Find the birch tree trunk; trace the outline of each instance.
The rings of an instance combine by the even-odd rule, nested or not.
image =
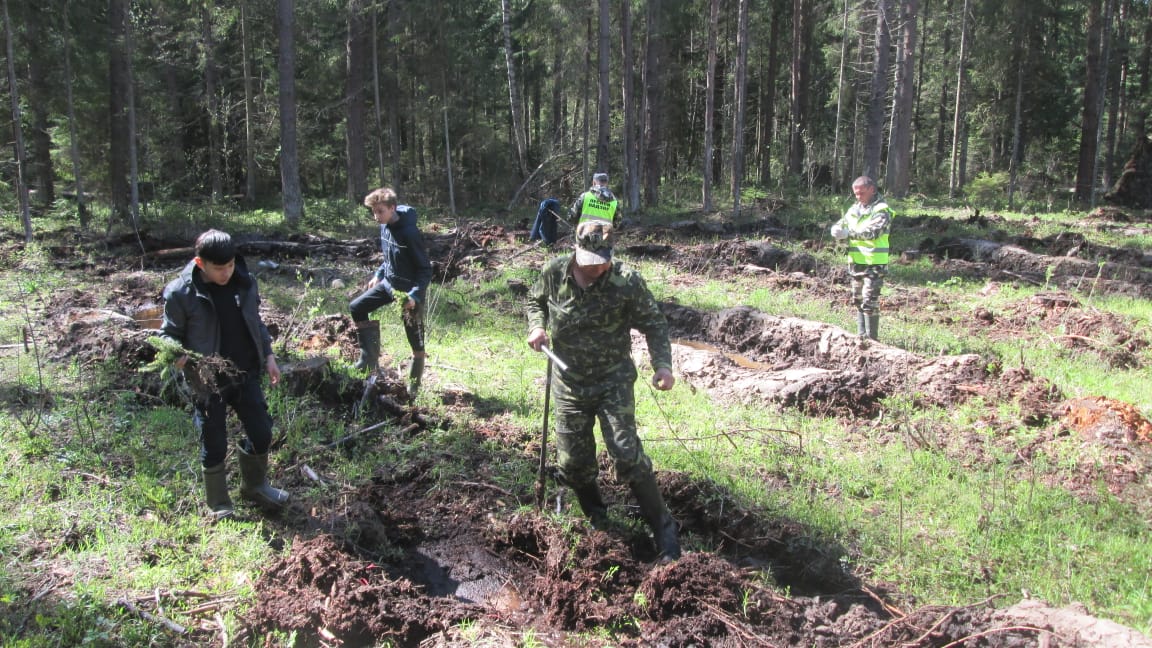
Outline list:
[[[502,21],[502,29],[504,45],[512,124],[511,125],[516,162],[522,179],[527,177],[528,173],[522,121],[520,93],[517,79],[511,33],[511,14],[509,6],[509,0],[501,0]]]
[[[964,0],[961,18],[960,37],[960,48],[957,66],[957,76],[955,96],[955,107],[953,115],[953,135],[949,182],[949,197],[954,199],[963,186],[962,141],[964,134],[964,101],[966,74],[967,53],[969,36],[968,24],[970,0]]]
[[[285,223],[291,227],[297,226],[303,215],[303,201],[299,173],[295,79],[294,0],[277,0],[278,68],[279,81],[280,139],[281,152],[280,161],[282,195]]]

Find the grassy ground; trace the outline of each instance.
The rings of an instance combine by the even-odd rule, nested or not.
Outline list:
[[[1022,463],[1018,451],[1044,432],[1021,423],[1013,403],[971,403],[948,411],[915,408],[908,397],[891,398],[879,420],[822,419],[762,406],[721,405],[685,385],[659,395],[638,382],[638,417],[646,446],[659,470],[679,470],[718,481],[756,507],[800,521],[846,549],[842,559],[869,582],[883,582],[919,603],[957,604],[999,596],[1008,604],[1028,595],[1060,604],[1078,600],[1100,615],[1148,632],[1152,629],[1152,544],[1148,543],[1150,508],[1110,495],[1102,482],[1093,497],[1072,494],[1062,485],[1091,458],[1092,446],[1068,435],[1053,450]],[[172,603],[172,617],[200,620],[233,637],[257,572],[285,546],[270,542],[260,518],[208,526],[201,517],[197,447],[187,411],[103,388],[108,373],[123,369],[82,367],[48,358],[46,339],[31,353],[7,348],[0,358],[0,462],[0,636],[4,646],[172,645],[171,632],[125,611],[121,602],[162,590],[187,592]],[[484,409],[527,431],[540,428],[544,361],[527,349],[521,303],[508,289],[508,279],[530,282],[544,254],[530,253],[498,267],[433,288],[428,341],[437,382],[421,396],[420,405],[437,411],[436,389],[455,384],[472,391]],[[884,337],[892,344],[922,354],[978,352],[1006,366],[1024,366],[1057,385],[1068,397],[1106,394],[1152,414],[1148,368],[1116,369],[1085,355],[1070,355],[1045,333],[1030,330],[1008,340],[915,311],[886,316]],[[802,291],[775,292],[750,277],[685,281],[665,263],[636,260],[658,297],[709,310],[746,304],[775,315],[791,315],[850,327],[848,313]],[[45,248],[4,244],[0,288],[0,344],[19,343],[25,329],[42,330],[39,317],[53,294],[76,287],[99,287],[102,277],[58,269]],[[927,261],[895,266],[885,296],[908,295],[956,313],[1015,304],[1044,287],[1004,287],[990,296],[981,292],[984,282],[941,276]],[[269,390],[271,410],[288,449],[306,448],[339,435],[342,423],[325,414],[314,401]],[[267,302],[301,320],[346,309],[347,292],[285,280],[261,281]],[[369,475],[384,453],[401,457],[467,442],[467,419],[459,427],[363,454],[332,458],[342,480],[353,483]],[[318,205],[308,213],[315,233],[371,238],[374,229],[332,205]],[[1006,215],[999,228],[1041,236],[1062,231],[1078,214]],[[1149,331],[1152,307],[1143,299],[1092,296],[1089,306],[1131,318],[1134,330]],[[789,211],[791,226],[821,232],[841,204],[821,199]],[[234,231],[268,231],[268,215],[219,212],[212,225]],[[205,216],[171,207],[153,217],[188,233],[201,230]],[[900,204],[901,213],[939,215],[951,222],[949,233],[974,235],[958,213]],[[406,344],[393,312],[384,312],[384,349],[400,355]],[[1099,245],[1150,247],[1146,236],[1093,233]],[[532,482],[531,465],[508,465],[496,472],[511,485]],[[468,476],[470,466],[447,463],[439,467],[446,481]],[[369,265],[341,259],[339,268],[354,276],[367,275]],[[180,617],[206,599],[220,603],[219,610]],[[914,247],[918,233],[897,232],[894,248]],[[453,227],[454,222],[426,212],[427,226]],[[813,252],[824,261],[842,262],[831,246]],[[800,241],[779,241],[785,248],[806,249]]]

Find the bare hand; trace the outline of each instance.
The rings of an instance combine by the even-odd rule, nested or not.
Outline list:
[[[178,370],[183,369],[186,364],[188,360],[188,356],[184,355],[177,359],[174,363],[174,367]]]
[[[541,352],[542,347],[549,344],[548,336],[544,328],[534,328],[528,336],[527,343],[534,351]]]
[[[671,370],[666,368],[660,368],[655,371],[652,379],[652,383],[655,388],[661,391],[671,390],[675,383],[675,379]]]
[[[271,385],[276,385],[279,383],[281,376],[281,372],[279,368],[274,355],[268,355],[266,363],[266,369],[268,373]]]

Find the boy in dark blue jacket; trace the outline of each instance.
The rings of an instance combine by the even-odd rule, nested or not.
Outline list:
[[[414,398],[419,390],[426,356],[424,344],[424,317],[427,294],[432,275],[432,268],[421,233],[417,226],[417,211],[408,205],[399,205],[395,191],[390,188],[381,188],[367,194],[363,204],[370,209],[375,221],[379,224],[383,261],[365,286],[365,291],[351,302],[350,311],[357,328],[357,335],[361,353],[355,365],[357,369],[373,371],[378,367],[380,350],[380,336],[379,321],[370,320],[371,313],[399,298],[402,303],[402,318],[407,340],[413,352],[409,375],[409,393]]]
[[[230,517],[234,512],[227,485],[227,407],[231,406],[242,423],[246,437],[239,445],[238,461],[242,478],[241,497],[269,508],[282,508],[290,498],[287,492],[273,487],[267,482],[268,452],[272,437],[272,423],[261,384],[262,374],[266,370],[273,385],[279,383],[280,371],[271,347],[271,336],[259,314],[260,298],[256,282],[249,273],[230,236],[221,230],[207,230],[196,239],[194,258],[164,290],[164,317],[161,335],[179,343],[183,348],[205,356],[218,356],[230,362],[234,371],[221,372],[217,377],[216,390],[207,399],[196,398],[193,420],[201,441],[201,459],[207,504],[214,518]],[[174,364],[182,370],[188,359],[185,355]]]

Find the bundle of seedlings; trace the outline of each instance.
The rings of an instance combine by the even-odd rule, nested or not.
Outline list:
[[[140,369],[141,372],[158,372],[163,390],[175,385],[178,391],[189,393],[195,402],[206,400],[214,394],[219,393],[221,386],[230,383],[239,376],[240,371],[231,360],[216,355],[206,356],[186,349],[174,340],[158,336],[152,336],[146,341],[156,349],[156,354],[152,361]],[[185,357],[187,358],[182,368],[176,368],[176,362]]]

